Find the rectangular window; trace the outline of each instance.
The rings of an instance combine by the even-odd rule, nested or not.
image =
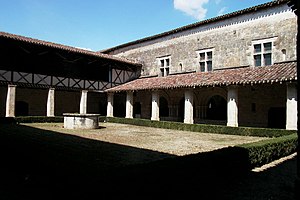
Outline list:
[[[213,69],[212,63],[213,57],[213,53],[212,49],[207,49],[203,50],[197,51],[199,58],[200,72],[205,72],[212,71]]]
[[[160,74],[161,77],[168,76],[169,74],[169,69],[171,64],[171,60],[170,56],[165,56],[167,57],[162,57],[158,58],[159,62]]]
[[[161,65],[160,66],[160,67],[164,67],[164,60],[160,60]]]
[[[273,64],[272,57],[273,50],[272,45],[273,47],[273,41],[275,41],[275,38],[268,38],[270,39],[266,39],[255,41],[252,42],[253,48],[253,56],[254,66],[266,66],[271,65]]]
[[[254,58],[255,66],[261,66],[261,55],[255,55]]]
[[[166,63],[167,68],[170,64],[170,60],[169,59],[165,59]]]
[[[160,69],[161,73],[162,78],[164,75],[164,68],[162,68]]]
[[[257,44],[255,45],[254,46],[254,53],[261,53],[261,44]]]
[[[200,53],[200,61],[204,61],[205,59],[205,53]]]
[[[212,71],[212,61],[207,61],[207,71]]]
[[[269,53],[272,49],[272,43],[270,42],[266,43],[264,43],[264,52],[268,52],[269,50]]]
[[[200,62],[200,70],[201,72],[205,72],[205,62]]]
[[[207,52],[207,60],[212,60],[212,51],[208,51],[210,52]]]
[[[271,60],[272,62],[271,57],[271,53],[267,53],[269,54],[264,54],[264,64],[265,66],[270,65],[272,64]]]

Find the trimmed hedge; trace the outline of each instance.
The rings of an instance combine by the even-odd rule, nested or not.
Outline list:
[[[59,122],[63,122],[64,120],[63,116],[48,117],[44,116],[22,116],[20,117],[15,117],[15,121],[18,123],[50,123]]]
[[[235,147],[240,147],[246,149],[248,153],[248,158],[250,162],[250,167],[252,168],[264,165],[282,157],[289,155],[295,152],[296,152],[298,144],[298,138],[297,133],[289,135],[280,137],[266,140],[264,140],[257,142],[239,145]]]
[[[163,121],[154,121],[146,119],[139,119],[135,118],[133,119],[123,118],[111,117],[107,117],[106,120],[107,122],[118,123],[129,124],[133,125],[160,128],[180,130],[187,131],[207,133],[229,134],[232,135],[252,136],[265,137],[278,137],[292,134],[297,132],[293,131],[281,129],[259,128],[247,127],[230,127],[219,125],[197,124],[187,124],[179,122]]]

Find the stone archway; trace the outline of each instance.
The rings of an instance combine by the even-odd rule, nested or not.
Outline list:
[[[218,95],[213,95],[209,100],[207,104],[207,119],[214,120],[226,120],[227,118],[227,103],[225,99],[222,96]]]

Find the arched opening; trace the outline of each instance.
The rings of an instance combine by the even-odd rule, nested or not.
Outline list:
[[[219,95],[214,95],[216,96],[212,96],[208,102],[207,107],[207,119],[216,120],[226,120],[227,118],[227,103],[225,99]]]
[[[133,116],[136,118],[140,118],[141,114],[141,103],[139,102],[135,102],[133,106]]]
[[[28,116],[29,114],[29,104],[27,102],[21,101],[16,101],[15,108],[15,115],[18,116]]]
[[[166,98],[162,97],[160,97],[159,102],[159,116],[162,117],[168,117],[169,115],[168,100],[167,102]]]

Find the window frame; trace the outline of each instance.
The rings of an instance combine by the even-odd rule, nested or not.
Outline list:
[[[202,72],[206,72],[213,71],[213,65],[214,49],[212,48],[207,48],[209,49],[204,49],[196,51],[197,55],[198,62],[199,64],[199,69],[198,67],[197,71]],[[201,69],[204,67],[204,70]],[[207,63],[211,63],[210,65]],[[204,57],[203,55],[204,53]],[[209,54],[211,55],[208,55]]]
[[[171,56],[169,55],[167,56],[165,56],[157,58],[158,62],[159,70],[159,76],[164,77],[168,76],[170,74],[171,60]]]
[[[251,45],[252,51],[252,65],[255,67],[260,67],[272,65],[274,64],[274,41],[275,41],[277,37],[272,37],[274,38],[270,38],[257,40],[252,41],[252,47]],[[255,52],[256,48],[254,47],[258,45],[260,45],[260,52]],[[268,64],[266,64],[267,59],[266,56],[270,57],[268,56],[271,55],[270,58],[271,62]],[[266,50],[266,49],[265,45],[271,43],[270,49]],[[255,59],[259,57],[260,59],[260,65],[257,65],[257,59]]]

